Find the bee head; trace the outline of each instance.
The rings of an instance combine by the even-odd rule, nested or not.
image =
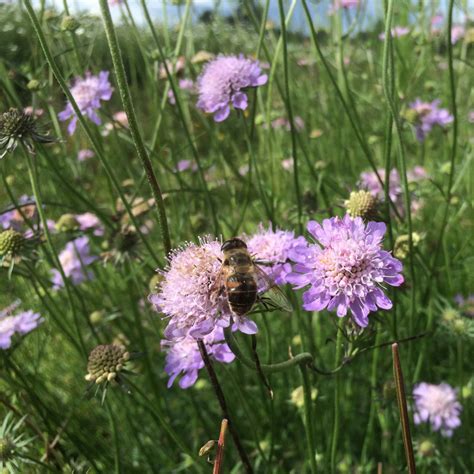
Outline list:
[[[224,252],[235,249],[247,249],[247,247],[246,243],[242,240],[238,238],[234,238],[227,240],[223,243],[221,247],[221,251]]]

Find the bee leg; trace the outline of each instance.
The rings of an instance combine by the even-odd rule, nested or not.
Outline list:
[[[260,295],[257,295],[257,299],[258,303],[262,305],[264,309],[268,312],[271,312],[272,310],[272,309],[267,303],[263,297],[262,299]]]
[[[272,261],[255,259],[253,261],[254,265],[255,264],[263,266],[273,266],[279,264],[284,264],[288,262],[286,261]]]

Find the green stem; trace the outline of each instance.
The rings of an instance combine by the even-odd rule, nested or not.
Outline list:
[[[283,44],[283,57],[284,81],[286,100],[285,102],[288,114],[288,118],[290,123],[292,148],[293,168],[294,182],[298,219],[298,228],[300,233],[303,233],[302,214],[302,203],[298,169],[298,161],[296,139],[296,132],[295,128],[292,104],[290,96],[289,73],[288,61],[287,40],[286,25],[283,4],[283,0],[278,0],[278,4],[280,17],[281,33]]]
[[[338,373],[335,380],[334,401],[334,411],[333,430],[331,444],[331,454],[330,458],[331,466],[331,472],[335,474],[336,470],[337,445],[339,436],[339,423],[340,419],[339,414],[340,402],[341,380]],[[341,363],[343,352],[343,331],[338,327],[336,342],[336,349],[335,364],[337,368]]]
[[[303,383],[304,395],[305,428],[307,444],[309,459],[310,459],[311,473],[314,474],[317,472],[316,461],[316,454],[314,436],[314,427],[312,413],[312,406],[311,389],[306,364],[300,364],[300,369]]]
[[[29,178],[31,183],[33,194],[35,198],[36,205],[43,231],[44,232],[51,256],[62,277],[67,294],[69,300],[79,342],[84,356],[87,356],[87,352],[82,335],[78,316],[75,304],[73,299],[69,281],[65,274],[64,270],[54,247],[51,237],[43,207],[42,198],[40,193],[36,171],[33,164],[32,159],[26,148],[23,148],[24,154],[26,158],[27,162]]]
[[[107,400],[106,405],[109,419],[112,430],[114,447],[114,470],[115,474],[121,474],[122,470],[121,468],[119,440],[117,426],[109,400]]]
[[[166,255],[170,254],[171,248],[171,244],[165,206],[160,186],[153,170],[152,164],[144,145],[139,129],[126,77],[124,65],[115,30],[108,5],[107,0],[99,0],[105,29],[120,94],[124,109],[127,115],[130,131],[136,150],[138,156],[146,173],[148,181],[158,208],[158,215],[161,234]]]

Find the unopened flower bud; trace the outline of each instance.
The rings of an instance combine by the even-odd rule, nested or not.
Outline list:
[[[95,326],[100,324],[103,321],[104,317],[104,312],[100,310],[96,310],[89,315],[89,320],[91,324]]]
[[[27,84],[27,88],[31,91],[34,92],[38,91],[41,87],[41,85],[39,81],[35,79],[31,79]]]
[[[74,215],[69,213],[66,213],[61,216],[58,220],[55,225],[56,229],[60,232],[70,232],[79,229],[79,223]]]
[[[421,457],[431,457],[434,455],[435,451],[435,445],[429,440],[424,440],[419,444],[418,451]]]
[[[0,257],[3,257],[9,255],[11,256],[19,254],[24,245],[26,240],[22,234],[12,229],[8,229],[0,233]]]
[[[64,31],[74,32],[75,31],[80,27],[80,24],[76,18],[68,15],[63,18],[61,24],[61,30]]]

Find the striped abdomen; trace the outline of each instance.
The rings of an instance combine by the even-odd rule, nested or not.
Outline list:
[[[257,298],[257,283],[252,273],[244,273],[236,272],[228,277],[226,281],[227,299],[232,312],[240,316],[249,312],[255,303]]]

